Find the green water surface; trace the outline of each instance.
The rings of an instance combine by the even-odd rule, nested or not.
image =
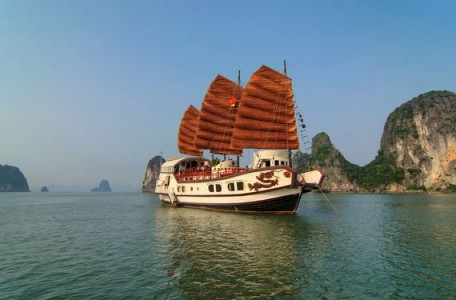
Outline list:
[[[162,206],[155,195],[134,193],[0,193],[0,299],[409,299],[456,299],[456,195],[406,195],[328,194],[337,212],[330,207],[321,194],[304,195],[297,216],[241,215]]]

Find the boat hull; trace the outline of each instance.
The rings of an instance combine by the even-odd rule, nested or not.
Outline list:
[[[286,166],[278,166],[266,168],[237,172],[233,174],[215,177],[211,176],[204,178],[198,174],[190,176],[177,176],[173,173],[169,174],[162,174],[156,189],[156,193],[165,204],[181,207],[186,207],[237,212],[285,214],[294,214],[298,207],[301,196],[304,191],[303,186],[296,181],[296,174],[293,169]]]
[[[169,160],[162,165],[155,192],[163,203],[178,207],[186,207],[235,212],[281,214],[296,214],[302,194],[311,191],[314,184],[320,184],[316,180],[322,176],[320,172],[297,174],[295,170],[287,165],[285,161],[278,156],[273,161],[279,163],[276,165],[251,169],[229,168],[229,165],[218,168],[213,168],[209,171],[201,167],[200,157],[186,158]]]
[[[176,196],[172,201],[168,195],[159,195],[159,196],[164,204],[182,207],[212,210],[216,210],[240,213],[255,213],[278,214],[295,214],[300,202],[302,193],[301,193],[300,189],[285,189],[272,191],[259,194],[231,197],[226,197],[222,196],[216,197],[198,197]]]

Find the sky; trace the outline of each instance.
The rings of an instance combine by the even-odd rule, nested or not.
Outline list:
[[[180,156],[177,149],[177,131],[183,112],[191,104],[198,108],[211,81],[219,74],[236,81],[240,69],[242,86],[246,84],[252,72],[264,64],[279,71],[283,70],[283,60],[287,60],[287,75],[292,78],[297,105],[306,122],[309,139],[321,132],[326,132],[335,146],[352,163],[364,165],[374,159],[379,149],[383,127],[388,116],[395,108],[421,94],[433,90],[456,91],[456,1],[448,0],[363,0],[273,1],[265,0],[223,1],[195,0],[187,1],[43,0],[39,1],[0,0],[0,164],[18,166],[26,177],[30,187],[82,185],[96,187],[102,179],[108,179],[114,191],[128,185],[140,191],[148,160],[161,153],[166,158]]]

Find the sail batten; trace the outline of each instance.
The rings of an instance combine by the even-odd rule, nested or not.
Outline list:
[[[234,82],[229,80],[219,74],[210,85],[203,100],[201,111],[195,137],[195,144],[198,148],[207,149],[214,153],[234,155],[238,155],[242,154],[242,149],[231,147],[231,139],[234,128],[234,124],[237,112],[237,105],[243,92],[243,88]]]
[[[178,134],[178,149],[180,153],[185,154],[191,155],[202,156],[202,149],[195,147],[195,137],[198,120],[200,113],[200,111],[194,107],[195,106],[190,105],[185,112],[182,118]]]
[[[245,88],[240,101],[231,143],[232,147],[239,148],[274,149],[299,149],[299,142],[294,111],[294,103],[291,79],[285,75],[278,72],[266,66],[262,66],[257,71],[253,73]]]

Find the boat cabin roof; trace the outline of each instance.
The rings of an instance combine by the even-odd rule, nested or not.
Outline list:
[[[174,172],[176,166],[183,165],[196,166],[196,164],[202,164],[206,161],[210,161],[209,160],[201,157],[193,156],[191,157],[173,158],[169,159],[164,163],[161,166],[161,172],[165,172],[170,173]]]

